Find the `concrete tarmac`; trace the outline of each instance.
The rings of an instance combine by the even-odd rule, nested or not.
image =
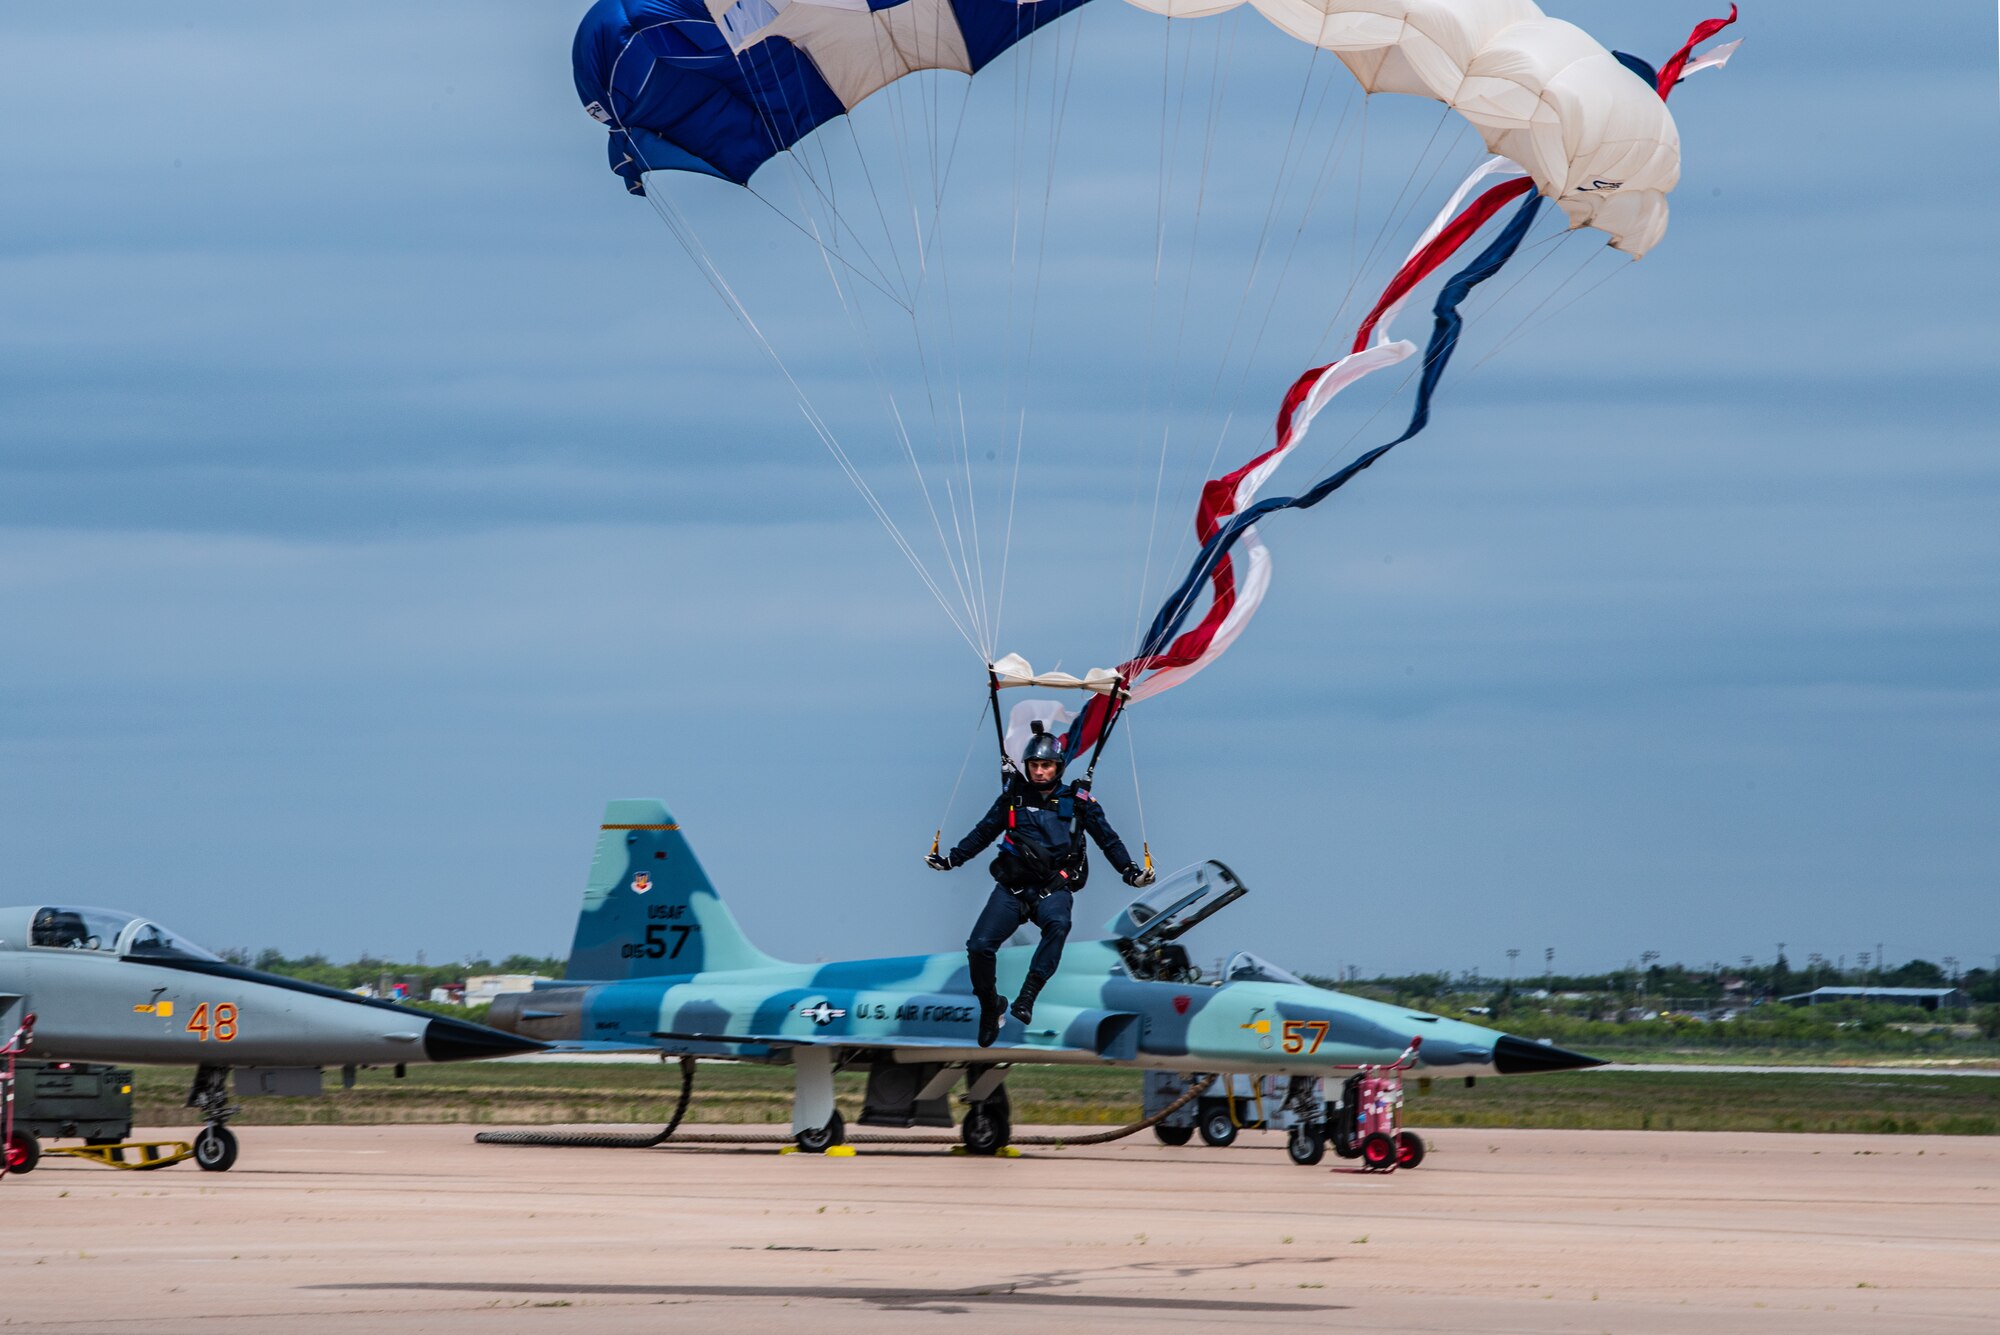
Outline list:
[[[1163,1148],[1147,1133],[1100,1148],[1026,1150],[1020,1159],[977,1159],[898,1147],[836,1159],[755,1149],[599,1150],[480,1146],[467,1126],[243,1127],[241,1160],[231,1172],[121,1172],[62,1158],[0,1183],[0,1331],[358,1332],[889,1331],[1050,1331],[1050,1321],[1107,1330],[1258,1328],[1385,1332],[1799,1332],[1993,1331],[2000,1328],[2000,1142],[1990,1138],[1443,1130],[1423,1168],[1376,1177],[1333,1158],[1313,1170],[1291,1165],[1276,1136],[1249,1132],[1233,1149]]]

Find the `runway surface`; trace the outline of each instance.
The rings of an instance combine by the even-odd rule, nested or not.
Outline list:
[[[234,1171],[120,1172],[60,1158],[0,1183],[0,1331],[220,1332],[921,1331],[941,1329],[1048,1332],[1054,1322],[1105,1330],[1269,1328],[1387,1332],[1992,1332],[2000,1306],[2000,1142],[1990,1138],[1441,1130],[1422,1169],[1383,1176],[1291,1165],[1275,1135],[1249,1134],[1233,1149],[1165,1149],[1147,1135],[1091,1149],[1038,1149],[998,1161],[887,1148],[840,1159],[752,1150],[577,1150],[477,1146],[467,1126],[247,1127]]]

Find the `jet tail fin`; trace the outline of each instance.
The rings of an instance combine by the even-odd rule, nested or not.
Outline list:
[[[606,806],[566,972],[566,981],[614,981],[633,978],[679,976],[703,971],[757,968],[779,963],[751,943],[711,884],[675,820],[657,799],[613,800]]]

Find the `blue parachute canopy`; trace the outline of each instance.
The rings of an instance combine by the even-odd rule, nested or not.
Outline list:
[[[572,46],[573,71],[578,95],[591,115],[611,128],[610,162],[633,194],[644,194],[640,176],[650,170],[687,170],[746,183],[761,164],[897,78],[918,69],[949,68],[972,74],[1017,42],[1087,0],[853,0],[840,4],[750,0],[716,0],[719,20],[703,0],[598,0],[583,19]]]

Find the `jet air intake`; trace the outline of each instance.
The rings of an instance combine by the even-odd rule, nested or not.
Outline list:
[[[494,998],[488,1012],[486,1025],[503,1032],[545,1042],[577,1041],[582,1038],[582,1020],[586,988],[552,988],[527,992],[502,993]]]

